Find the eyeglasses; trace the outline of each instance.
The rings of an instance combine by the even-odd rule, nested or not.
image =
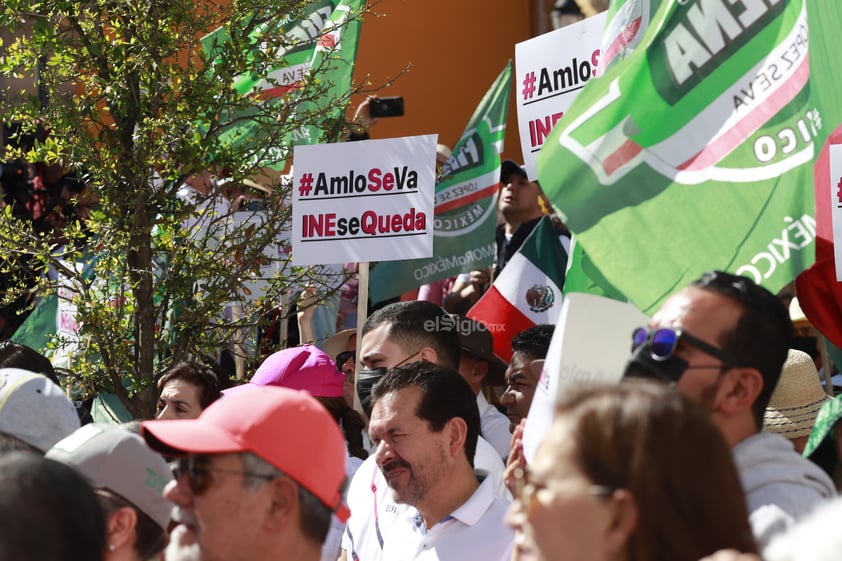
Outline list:
[[[219,468],[211,467],[211,460],[209,456],[195,455],[181,458],[170,464],[170,468],[175,480],[179,480],[183,475],[187,475],[190,488],[194,495],[201,495],[210,488],[214,481],[212,473],[224,473],[261,479],[269,481],[279,476],[271,475],[257,474],[233,470],[227,470]]]
[[[355,361],[356,357],[356,351],[344,351],[335,356],[336,364],[338,371],[343,372],[343,366],[349,359]]]
[[[540,484],[533,482],[530,476],[528,467],[519,467],[514,470],[515,482],[515,498],[519,499],[523,508],[528,511],[531,506],[533,498],[538,491],[548,488],[546,484]],[[613,495],[615,489],[609,486],[596,484],[592,484],[588,486],[588,492],[595,497],[607,498]]]
[[[649,344],[651,358],[657,361],[665,361],[675,354],[679,341],[684,341],[727,365],[741,367],[745,364],[724,351],[705,342],[691,335],[685,331],[668,328],[662,328],[651,330],[644,327],[639,327],[632,333],[632,353],[645,344]]]

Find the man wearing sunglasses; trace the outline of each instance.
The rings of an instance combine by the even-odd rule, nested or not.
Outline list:
[[[633,352],[623,377],[646,377],[672,384],[682,393],[699,401],[709,412],[730,446],[744,486],[754,535],[761,547],[772,537],[812,510],[817,503],[835,495],[834,485],[821,469],[799,455],[788,441],[779,435],[761,432],[764,412],[777,383],[792,340],[792,327],[787,310],[778,298],[748,278],[712,270],[670,297],[654,315],[648,328],[635,329],[632,344]]]
[[[335,421],[320,403],[304,392],[276,387],[254,387],[222,398],[206,409],[197,420],[146,421],[143,425],[143,434],[150,447],[166,455],[179,457],[174,470],[175,480],[166,486],[164,496],[176,505],[172,517],[178,524],[171,534],[171,543],[167,550],[167,561],[232,561],[241,559],[318,560],[333,512],[343,523],[350,513],[342,501],[345,479],[345,455],[343,438]]]

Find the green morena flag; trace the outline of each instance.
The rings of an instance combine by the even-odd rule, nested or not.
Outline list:
[[[500,156],[503,146],[511,85],[512,65],[510,60],[480,102],[442,170],[441,178],[435,188],[434,258],[401,261],[381,262],[372,269],[370,279],[370,297],[373,303],[393,297],[428,283],[489,266],[494,262],[497,197],[500,169]]]
[[[812,163],[828,134],[842,120],[842,99],[832,93],[842,77],[833,55],[842,36],[842,14],[833,0],[810,0],[789,0],[732,1],[728,0],[665,0],[648,3],[651,20],[637,47],[623,59],[613,62],[603,76],[589,83],[547,141],[538,157],[538,174],[542,187],[605,280],[643,311],[651,313],[664,298],[710,269],[726,270],[750,277],[775,292],[813,261],[815,230]]]
[[[233,38],[230,30],[223,26],[202,38],[201,45],[212,71],[225,76],[226,48],[234,41],[246,41],[251,47],[249,58],[255,68],[253,72],[231,77],[233,89],[239,94],[261,100],[263,107],[236,116],[219,137],[223,145],[249,144],[262,164],[277,170],[283,169],[292,145],[319,143],[327,129],[343,113],[350,93],[361,23],[361,11],[365,0],[319,0],[308,4],[299,18],[277,17],[257,18],[247,25],[248,32],[242,37]],[[275,123],[280,105],[294,98],[298,100],[295,110],[301,121],[307,124],[281,138],[267,137],[266,130]],[[281,37],[272,43],[273,52],[267,52],[266,36]],[[316,80],[310,80],[311,71],[319,74]]]

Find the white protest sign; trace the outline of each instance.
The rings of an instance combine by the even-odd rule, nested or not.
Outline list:
[[[842,144],[831,144],[829,147],[830,171],[830,204],[832,219],[832,224],[834,247],[834,258],[837,282],[842,281]]]
[[[621,378],[625,365],[631,354],[631,334],[636,327],[648,325],[649,318],[630,304],[594,295],[578,293],[566,295],[536,390],[530,408],[524,430],[524,453],[528,463],[533,460],[540,444],[551,427],[556,403],[566,388],[583,383],[617,383]]]
[[[433,253],[435,169],[437,134],[411,137],[317,145],[303,145],[294,147],[292,259],[294,265],[398,260],[431,257]]]
[[[518,125],[525,168],[530,178],[537,177],[535,165],[538,153],[552,128],[568,109],[576,95],[596,73],[600,55],[600,45],[607,12],[597,15],[517,44],[515,48],[516,70],[516,92]]]

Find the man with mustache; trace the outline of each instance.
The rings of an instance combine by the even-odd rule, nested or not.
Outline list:
[[[420,362],[442,366],[456,371],[460,363],[460,338],[453,321],[441,307],[423,300],[391,304],[372,313],[363,325],[360,353],[360,368],[357,372],[357,388],[361,403],[367,414],[371,415],[371,388],[393,368]],[[375,460],[375,455],[371,455],[357,471],[349,486],[347,500],[353,514],[347,524],[343,538],[341,559],[371,561],[384,559],[384,547],[393,526],[400,525],[418,513],[408,502],[400,503],[392,494],[389,486]],[[497,494],[507,494],[502,482],[503,464],[499,455],[487,441],[478,437],[475,454],[471,457],[476,470],[489,478]],[[470,407],[477,409],[476,398],[471,391]]]
[[[453,559],[460,555],[475,559],[506,558],[513,541],[513,534],[504,525],[503,518],[508,502],[497,496],[492,481],[487,478],[480,480],[474,472],[472,459],[480,429],[480,417],[471,388],[457,372],[426,362],[417,362],[390,370],[374,387],[372,395],[372,410],[369,433],[376,448],[375,458],[397,503],[410,505],[416,509],[396,521],[384,537],[382,559]]]
[[[337,424],[321,404],[305,392],[276,387],[253,387],[225,397],[213,403],[197,419],[150,421],[143,423],[143,435],[150,447],[166,455],[179,457],[174,474],[176,479],[165,487],[164,497],[177,505],[172,517],[178,524],[171,534],[171,543],[166,552],[167,561],[204,561],[271,560],[318,561],[333,513],[344,523],[349,514],[342,495],[346,479],[344,440]]]

